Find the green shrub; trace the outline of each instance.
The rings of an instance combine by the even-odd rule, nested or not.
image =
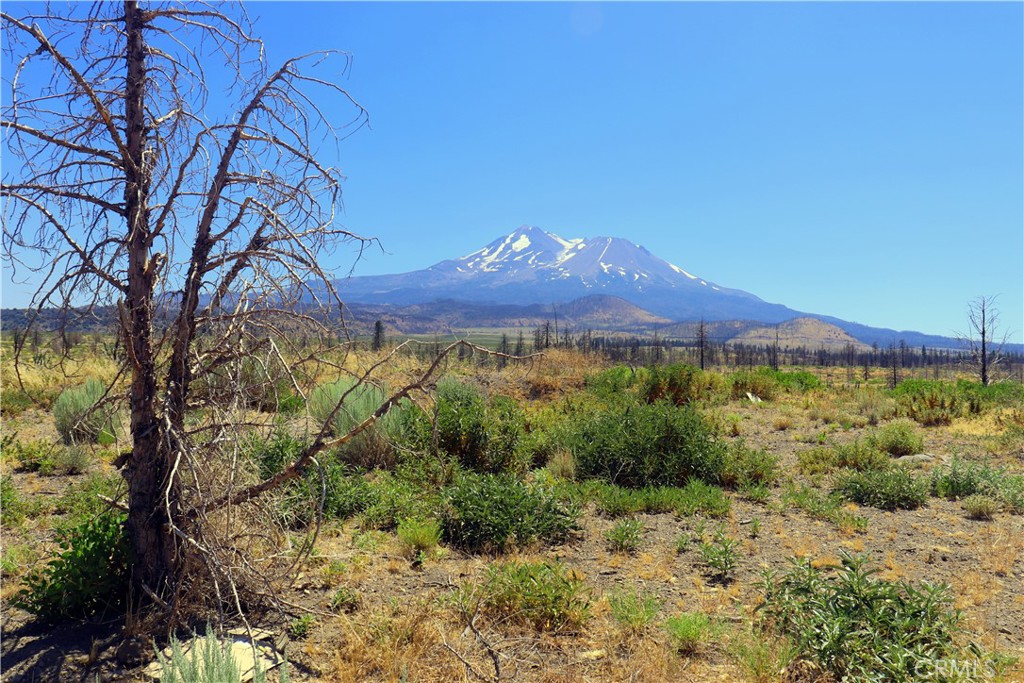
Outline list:
[[[817,376],[807,371],[775,371],[774,376],[779,385],[785,390],[790,393],[799,393],[821,388],[821,382]]]
[[[838,467],[860,471],[877,470],[884,470],[889,468],[892,462],[885,449],[878,446],[870,439],[863,441],[857,440],[844,444],[835,447],[836,463]]]
[[[772,485],[779,477],[779,457],[763,449],[754,450],[749,448],[741,441],[735,441],[729,448],[727,452],[726,461],[721,478],[721,484],[736,488],[756,485]]]
[[[489,567],[487,577],[481,588],[479,598],[482,611],[513,623],[529,626],[537,631],[550,632],[579,628],[590,617],[590,597],[583,580],[573,571],[564,569],[558,562],[510,562]]]
[[[665,627],[674,650],[684,655],[692,655],[698,652],[705,644],[718,636],[722,630],[706,614],[699,612],[685,612],[665,620]]]
[[[989,496],[978,494],[974,494],[963,499],[962,506],[970,518],[981,520],[992,520],[998,512],[1000,506],[997,500]]]
[[[905,469],[897,467],[890,470],[870,470],[862,472],[851,471],[837,478],[835,489],[844,497],[860,505],[865,505],[885,510],[908,509],[915,509],[925,505],[928,495],[929,485],[927,480],[916,477]]]
[[[424,519],[408,518],[399,522],[396,533],[407,555],[412,558],[423,558],[436,548],[441,538],[441,525],[435,519]]]
[[[4,525],[9,529],[17,526],[25,519],[27,506],[15,487],[9,476],[0,473],[0,513],[2,513]]]
[[[610,530],[605,533],[605,538],[611,552],[634,553],[640,548],[644,532],[644,525],[640,520],[632,519],[623,519],[616,523]]]
[[[209,627],[204,637],[193,640],[193,646],[186,655],[180,641],[174,636],[171,640],[171,656],[167,658],[158,650],[157,657],[161,668],[160,683],[198,683],[202,681],[215,681],[219,683],[240,683],[242,679],[239,665],[232,653],[231,643],[221,643]]]
[[[987,496],[999,502],[1004,511],[1011,514],[1024,514],[1024,475],[1011,474],[1005,468],[995,468],[986,463],[975,463],[966,461],[961,458],[953,458],[949,464],[934,468],[931,475],[931,491],[935,496],[956,500],[979,494]]]
[[[14,417],[33,407],[34,403],[33,399],[26,391],[8,386],[0,393],[0,415],[7,417]]]
[[[767,366],[751,370],[741,370],[732,374],[730,393],[732,399],[745,399],[748,393],[763,400],[768,401],[772,400],[778,392],[780,385],[777,374]]]
[[[115,500],[124,489],[124,479],[116,474],[103,475],[95,472],[79,482],[70,485],[64,493],[55,503],[54,511],[65,516],[66,520],[58,525],[58,528],[69,529],[83,523],[88,519],[110,510],[109,504],[103,500],[101,496]]]
[[[854,514],[842,508],[842,501],[838,494],[825,495],[817,489],[807,486],[788,486],[782,496],[782,504],[800,509],[814,518],[832,522],[842,529],[853,531],[863,531],[867,529],[868,522],[866,518]]]
[[[955,419],[981,410],[981,403],[956,385],[946,382],[930,380],[913,380],[904,380],[891,391],[897,400],[897,410],[899,414],[926,426],[948,425]]]
[[[640,392],[646,402],[653,403],[664,400],[680,406],[699,401],[709,401],[724,391],[724,382],[719,375],[703,371],[691,365],[669,365],[667,366],[651,366],[646,369]]]
[[[725,449],[699,414],[690,407],[678,408],[665,401],[655,404],[631,406],[625,410],[611,409],[582,418],[572,439],[572,449],[576,465],[577,476],[584,478],[599,478],[621,486],[636,488],[653,485],[680,486],[693,477],[715,483],[721,478],[725,465]]]
[[[935,467],[931,474],[931,491],[935,496],[952,500],[960,499],[979,493],[983,486],[983,479],[989,479],[986,471],[988,466],[980,466],[955,456],[948,465]]]
[[[92,442],[111,443],[117,438],[117,413],[112,405],[96,406],[108,391],[105,385],[95,378],[91,378],[83,385],[66,389],[58,396],[53,406],[55,425],[63,443]]]
[[[947,586],[926,584],[916,586],[903,582],[886,582],[874,578],[875,570],[868,567],[866,559],[852,557],[844,553],[841,568],[831,574],[813,567],[809,560],[791,560],[791,569],[784,574],[766,573],[761,585],[766,600],[761,610],[766,623],[791,638],[801,658],[808,659],[824,669],[834,680],[912,683],[922,680],[950,680],[931,676],[933,666],[944,661],[976,659],[970,648],[960,650],[956,642],[962,630],[959,624],[960,614],[953,606],[953,598]]]
[[[874,447],[893,456],[899,456],[910,455],[922,452],[924,444],[923,439],[917,431],[913,422],[906,419],[897,419],[882,427],[869,437],[869,444]]]
[[[737,565],[738,557],[736,550],[738,542],[728,537],[723,530],[718,530],[711,541],[702,543],[700,550],[702,558],[711,571],[715,579],[724,582],[729,580]]]
[[[310,393],[308,405],[311,416],[318,422],[325,423],[340,402],[341,406],[331,420],[331,431],[336,436],[343,436],[372,415],[386,399],[385,391],[379,387],[366,382],[359,384],[353,378],[344,378],[335,382],[318,386]],[[392,443],[401,425],[403,406],[396,406],[373,425],[362,432],[341,447],[341,458],[359,468],[394,467],[396,456]]]
[[[434,422],[423,411],[414,411],[404,435],[414,449],[425,452],[439,451],[452,457],[462,466],[473,471],[490,473],[507,472],[522,474],[533,465],[539,465],[562,448],[556,435],[544,425],[536,424],[528,439],[525,420],[519,405],[513,400],[504,396],[496,396],[488,402],[477,388],[453,379],[445,379],[437,384]]]
[[[355,590],[351,588],[343,586],[336,591],[331,600],[331,608],[335,611],[347,613],[351,613],[357,610],[361,604],[362,600],[360,594]]]
[[[611,614],[614,620],[633,635],[639,634],[649,626],[660,611],[661,603],[656,595],[639,592],[635,590],[622,590],[611,593],[608,598]]]
[[[48,621],[87,617],[102,611],[122,607],[127,597],[130,557],[130,545],[124,526],[125,516],[108,512],[86,521],[68,531],[59,541],[60,552],[43,569],[32,572],[26,579],[26,586],[16,596],[14,604]]]
[[[691,479],[681,491],[682,497],[676,508],[676,512],[680,515],[685,516],[701,515],[716,518],[727,516],[730,509],[730,500],[720,488],[705,483],[696,479]]]
[[[603,398],[616,399],[620,397],[636,384],[638,380],[636,369],[626,366],[617,366],[586,377],[585,387],[595,395]]]
[[[445,493],[445,503],[442,521],[445,540],[453,545],[473,552],[488,551],[500,552],[512,546],[522,546],[540,542],[554,544],[562,543],[576,527],[576,512],[562,505],[552,491],[537,487],[532,487],[508,475],[498,475],[465,473]]]

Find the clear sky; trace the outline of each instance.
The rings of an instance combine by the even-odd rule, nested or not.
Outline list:
[[[342,84],[369,110],[371,126],[341,143],[337,162],[346,173],[344,225],[358,233],[379,238],[388,254],[370,254],[356,266],[355,275],[409,271],[467,253],[522,224],[534,224],[565,237],[621,236],[706,279],[803,311],[827,314],[871,325],[946,334],[966,329],[966,304],[975,296],[998,294],[1003,324],[1017,343],[1024,337],[1024,3],[415,3],[260,2],[247,5],[273,62],[314,49],[335,48],[351,51],[354,63]],[[3,294],[4,307],[25,302],[9,284]],[[337,266],[348,271],[350,255],[338,254]]]

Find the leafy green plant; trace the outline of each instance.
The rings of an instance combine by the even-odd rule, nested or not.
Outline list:
[[[761,609],[765,623],[791,638],[800,657],[813,661],[838,680],[877,681],[908,683],[922,680],[923,666],[948,658],[976,659],[976,650],[958,648],[957,639],[961,632],[959,612],[953,608],[953,598],[947,586],[926,583],[916,586],[903,582],[889,582],[876,579],[877,570],[870,567],[866,558],[843,553],[841,567],[831,573],[816,568],[807,560],[791,560],[791,568],[783,574],[767,572],[760,583],[766,599]],[[928,680],[950,680],[928,676]]]
[[[288,634],[292,639],[299,640],[306,638],[312,633],[312,629],[316,624],[316,620],[313,614],[305,614],[289,623]]]
[[[88,520],[69,530],[59,541],[60,552],[41,569],[31,573],[25,580],[25,585],[12,603],[48,621],[86,617],[106,609],[119,609],[127,597],[128,573],[131,555],[129,542],[124,527],[125,516],[108,512]]]
[[[491,566],[487,571],[487,576],[479,591],[477,598],[483,612],[498,616],[511,622],[529,626],[538,631],[557,631],[581,627],[590,616],[590,594],[583,581],[574,571],[566,569],[559,562],[510,562]]]
[[[15,487],[9,476],[0,473],[0,512],[2,512],[4,525],[9,529],[18,526],[25,519],[27,506]]]
[[[357,610],[361,604],[362,599],[359,593],[355,590],[351,588],[343,586],[336,591],[331,600],[331,608],[336,611],[347,613],[351,613]]]
[[[752,370],[743,370],[733,373],[731,377],[731,399],[744,399],[748,393],[756,397],[766,401],[772,400],[780,389],[778,374],[768,367],[763,367]]]
[[[869,443],[876,448],[893,456],[911,455],[922,452],[924,446],[923,437],[919,434],[913,421],[906,419],[898,419],[890,422],[879,429],[869,437]]]
[[[442,531],[440,523],[433,519],[426,519],[408,518],[399,522],[397,529],[397,535],[405,550],[406,554],[412,558],[422,559],[436,548],[440,540]]]
[[[752,449],[748,447],[740,440],[730,445],[728,450],[725,464],[720,481],[723,485],[737,488],[754,486],[758,485],[769,486],[777,480],[779,475],[779,457],[763,449]]]
[[[724,382],[720,376],[689,365],[678,365],[658,366],[646,367],[640,392],[646,402],[651,403],[666,400],[679,407],[693,402],[710,400],[724,392]]]
[[[737,541],[728,537],[720,528],[711,541],[702,543],[700,549],[701,555],[704,562],[712,571],[714,578],[722,582],[728,581],[737,565],[738,555],[736,549],[738,545]]]
[[[807,486],[790,486],[783,492],[782,499],[783,504],[800,509],[815,518],[832,522],[842,529],[862,532],[867,530],[868,522],[866,518],[843,509],[841,499],[838,494],[826,495],[814,488]]]
[[[541,487],[530,486],[508,475],[500,475],[465,473],[445,492],[445,503],[441,521],[445,540],[453,545],[473,552],[488,551],[500,552],[512,546],[521,546],[540,542],[554,544],[563,542],[576,527],[576,511],[562,504],[553,492]]]
[[[354,378],[343,378],[335,382],[318,386],[309,394],[308,407],[312,417],[322,423],[331,418],[332,432],[338,436],[346,434],[369,417],[385,401],[386,395],[383,389],[367,382],[359,383]],[[369,468],[382,467],[389,468],[395,466],[396,456],[392,443],[401,425],[404,406],[395,407],[370,427],[366,429],[343,446],[340,455],[344,461],[355,466]]]
[[[677,514],[684,516],[702,515],[707,517],[718,518],[728,515],[731,505],[729,497],[720,488],[705,483],[697,479],[691,479],[681,490],[681,497],[676,507]]]
[[[614,620],[633,635],[637,635],[647,628],[654,620],[661,608],[661,601],[653,594],[639,592],[635,590],[620,590],[610,594],[608,600],[611,614]]]
[[[623,519],[616,523],[605,535],[608,546],[613,552],[630,553],[635,553],[639,548],[643,538],[644,526],[640,520],[632,519]]]
[[[693,477],[712,483],[719,481],[725,466],[725,448],[716,438],[701,416],[691,407],[678,408],[665,401],[654,404],[630,406],[625,410],[614,408],[597,412],[581,418],[572,437],[572,448],[579,477],[602,479],[621,486],[640,488],[647,486],[680,486]]]
[[[1000,507],[999,501],[989,496],[980,494],[973,494],[963,499],[962,506],[970,518],[981,520],[992,520],[998,512]]]
[[[847,499],[856,503],[886,510],[915,509],[924,505],[928,499],[929,484],[927,480],[916,477],[907,470],[898,467],[890,470],[871,470],[862,472],[850,471],[838,477],[834,489]]]
[[[66,389],[58,396],[52,407],[56,429],[64,444],[72,444],[78,442],[90,442],[113,443],[118,432],[116,411],[112,405],[98,405],[107,393],[107,387],[97,379],[91,378],[83,385]]]
[[[693,655],[697,653],[710,641],[717,637],[721,632],[720,626],[714,623],[707,614],[700,612],[684,612],[667,619],[664,626],[674,650],[680,654]]]
[[[987,463],[978,463],[967,461],[961,458],[953,458],[948,464],[936,467],[931,474],[931,491],[933,495],[954,500],[977,495],[984,495],[998,501],[1005,512],[1016,514],[1024,514],[1024,475],[1012,474],[1004,468],[993,467]]]
[[[216,681],[220,683],[240,683],[242,679],[240,667],[232,654],[230,643],[220,643],[209,628],[205,637],[194,640],[192,649],[186,654],[180,641],[174,636],[171,640],[171,655],[167,659],[160,651],[156,653],[161,668],[160,683],[197,683],[201,681]]]

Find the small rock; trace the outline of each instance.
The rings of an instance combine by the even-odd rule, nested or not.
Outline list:
[[[598,660],[604,658],[606,655],[606,651],[602,649],[598,649],[582,653],[580,656],[580,659],[590,661]]]

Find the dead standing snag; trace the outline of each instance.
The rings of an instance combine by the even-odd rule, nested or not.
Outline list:
[[[201,429],[186,422],[196,405],[196,382],[223,368],[240,367],[255,348],[305,337],[313,348],[287,348],[288,356],[312,362],[333,336],[324,321],[340,319],[340,303],[319,260],[326,247],[359,238],[334,224],[342,174],[318,157],[318,144],[365,124],[365,112],[341,87],[311,73],[339,56],[321,52],[289,60],[272,72],[243,12],[234,16],[211,5],[143,5],[127,2],[75,5],[20,18],[1,12],[8,58],[16,64],[1,118],[8,153],[19,162],[5,165],[3,243],[7,265],[41,280],[32,307],[85,308],[117,304],[119,333],[126,344],[131,449],[123,467],[128,486],[128,530],[136,556],[133,578],[136,594],[175,611],[189,586],[197,552],[210,572],[224,571],[223,561],[211,562],[201,511],[216,494],[204,490],[204,477],[240,426],[241,411],[215,404]],[[351,117],[337,126],[315,102],[326,96],[349,104]],[[211,63],[224,63],[229,87],[208,97]],[[238,372],[226,396],[244,389]],[[231,96],[233,108],[219,108]]]

